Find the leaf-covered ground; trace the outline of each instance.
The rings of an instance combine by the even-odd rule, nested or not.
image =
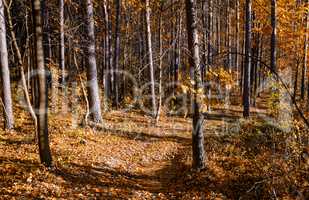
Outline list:
[[[51,115],[50,120],[50,127],[51,143],[54,165],[53,169],[47,169],[39,164],[38,151],[34,138],[32,126],[26,114],[20,111],[16,124],[16,131],[12,133],[0,131],[0,199],[150,199],[298,199],[309,199],[309,176],[308,167],[301,158],[301,146],[297,143],[299,138],[308,133],[300,127],[299,133],[295,135],[293,131],[285,133],[265,123],[256,116],[251,121],[246,121],[240,118],[241,112],[240,108],[236,106],[230,106],[228,110],[218,108],[208,115],[205,124],[205,149],[207,153],[207,168],[200,172],[195,172],[190,169],[191,159],[191,120],[180,117],[163,117],[157,126],[151,125],[151,119],[136,112],[129,112],[125,113],[116,111],[104,115],[105,130],[95,130],[88,128],[73,128],[70,115]],[[256,112],[266,112],[258,109]]]

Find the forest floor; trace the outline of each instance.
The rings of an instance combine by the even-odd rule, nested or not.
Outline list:
[[[207,168],[199,172],[191,171],[191,122],[190,118],[163,116],[157,126],[151,125],[151,118],[137,112],[126,112],[114,111],[104,115],[105,130],[95,130],[88,128],[73,128],[70,115],[51,115],[50,120],[50,137],[54,166],[51,170],[43,167],[39,162],[37,145],[34,140],[33,127],[27,115],[23,112],[18,113],[15,132],[11,133],[0,131],[0,199],[175,199],[309,199],[309,177],[308,166],[300,161],[300,149],[292,132],[287,133],[267,124],[261,118],[263,113],[267,114],[265,109],[266,99],[259,103],[260,109],[253,110],[254,115],[251,120],[245,120],[241,118],[241,107],[236,105],[225,108],[214,107],[212,112],[208,114],[204,125],[205,131],[205,149],[207,157]]]

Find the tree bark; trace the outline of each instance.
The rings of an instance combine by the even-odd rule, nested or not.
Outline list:
[[[15,33],[13,29],[13,24],[11,15],[10,10],[10,9],[6,4],[6,8],[8,19],[8,25],[10,34],[12,38],[12,44],[16,54],[18,61],[18,65],[20,70],[22,86],[23,88],[24,95],[26,102],[28,108],[31,116],[34,122],[35,129],[37,129],[37,117],[32,105],[28,89],[25,73],[23,60],[22,57],[20,50],[20,49],[18,46]],[[29,46],[27,40],[26,45],[27,46]],[[37,138],[37,132],[35,135],[36,135]]]
[[[240,19],[239,4],[239,0],[236,0],[236,52],[235,57],[236,73],[236,79],[238,86],[240,83],[239,77],[240,71],[240,66],[239,68],[240,63],[240,59],[239,61],[240,56],[239,56],[241,52],[240,51],[240,32]]]
[[[45,59],[46,64],[48,64],[52,58],[51,41],[50,35],[49,14],[49,10],[48,6],[47,6],[45,1],[42,1],[42,7],[43,25],[43,45],[44,49]]]
[[[111,98],[111,67],[110,56],[111,58],[110,49],[110,38],[109,33],[110,35],[109,26],[109,14],[108,9],[107,0],[104,0],[103,5],[104,18],[105,28],[105,70],[104,74],[105,78],[104,77],[105,83],[104,82],[105,104],[105,109],[107,109],[108,102]]]
[[[150,74],[151,88],[152,106],[153,114],[151,114],[155,117],[157,109],[156,101],[155,86],[154,70],[153,59],[152,44],[152,40],[150,18],[151,9],[150,7],[149,0],[145,0],[146,4],[146,26],[147,32],[146,30],[147,36],[148,54],[149,64]]]
[[[208,59],[208,65],[212,65],[212,56],[213,58],[212,49],[212,41],[211,37],[212,39],[213,27],[213,0],[209,0],[208,3],[209,3],[208,6],[209,11],[208,16],[208,22],[207,39],[208,47],[207,51],[208,55],[207,61]]]
[[[120,50],[120,35],[121,17],[121,0],[116,0],[116,25],[115,36],[115,40],[114,65],[114,96],[113,103],[116,108],[118,108],[119,104],[119,68]]]
[[[42,25],[41,8],[41,4],[40,0],[33,0],[33,14],[35,29],[35,41],[36,63],[36,68],[38,72],[38,82],[37,80],[39,95],[38,107],[39,109],[37,113],[38,125],[37,130],[38,136],[39,150],[41,162],[46,166],[50,167],[52,164],[52,159],[49,145],[48,126],[48,90],[46,78],[46,73],[44,60],[43,37]]]
[[[188,42],[188,46],[190,54],[189,62],[194,71],[194,79],[195,83],[194,84],[193,105],[193,112],[194,110],[193,119],[192,146],[193,154],[193,168],[199,170],[205,167],[204,139],[203,130],[203,117],[200,112],[201,98],[202,91],[201,82],[200,60],[199,53],[199,44],[197,24],[196,8],[196,4],[195,0],[185,0],[186,5],[187,25]]]
[[[159,99],[157,111],[156,116],[156,123],[158,123],[160,117],[162,102],[162,59],[163,53],[162,44],[163,40],[162,42],[162,17],[163,7],[164,3],[162,2],[160,6],[159,23],[159,32],[158,36],[159,40],[159,74]]]
[[[86,0],[87,14],[87,37],[88,41],[87,48],[87,59],[88,63],[87,70],[87,79],[88,83],[87,85],[89,100],[90,115],[91,119],[94,123],[102,123],[102,120],[101,109],[99,91],[97,75],[96,55],[95,48],[95,35],[94,31],[95,27],[94,28],[93,7],[92,0]]]
[[[276,59],[277,49],[276,51],[277,41],[277,24],[276,13],[277,5],[276,0],[271,0],[271,25],[272,29],[271,40],[271,68],[273,72],[277,72]]]
[[[2,89],[3,105],[5,120],[5,128],[9,130],[14,128],[14,121],[13,112],[12,101],[11,88],[10,75],[8,57],[8,53],[6,35],[6,28],[4,10],[4,5],[3,0],[0,0],[0,54],[1,60],[0,58],[1,66],[1,79],[3,88]]]
[[[243,98],[243,107],[244,105],[243,116],[247,119],[250,115],[250,80],[251,60],[251,12],[251,0],[246,0],[245,5],[246,13],[245,32],[245,59],[243,77],[244,75]]]
[[[65,43],[64,45],[65,41],[64,26],[64,0],[59,0],[59,8],[60,32],[60,37],[59,56],[59,63],[61,71],[61,83],[64,88],[65,82]]]
[[[308,58],[308,47],[309,43],[308,45],[309,33],[308,34],[309,26],[309,10],[306,14],[306,20],[305,18],[306,22],[305,20],[306,26],[305,36],[304,47],[304,54],[303,67],[305,70],[305,72],[307,72]],[[309,108],[309,77],[307,77],[307,98],[308,110]],[[306,4],[308,8],[308,0],[306,0]],[[305,73],[304,73],[305,75],[307,74]]]
[[[227,25],[227,34],[226,32],[227,36],[227,52],[228,50],[227,58],[228,72],[231,73],[232,71],[232,55],[231,48],[232,50],[231,40],[232,42],[231,37],[232,30],[231,27],[231,23],[230,6],[230,0],[227,0],[227,14],[226,12],[227,16],[226,15],[227,21],[226,20]]]

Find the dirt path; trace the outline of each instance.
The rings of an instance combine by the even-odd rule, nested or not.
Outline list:
[[[152,126],[150,118],[137,112],[124,113],[117,111],[104,115],[105,129],[100,131],[87,128],[71,128],[71,121],[69,116],[51,116],[50,123],[51,145],[55,167],[48,171],[38,163],[37,145],[31,139],[29,124],[25,126],[25,121],[17,121],[17,127],[21,131],[11,134],[0,132],[0,174],[4,174],[0,179],[0,199],[7,199],[13,196],[27,198],[57,199],[61,198],[66,199],[191,199],[195,197],[199,199],[210,199],[221,198],[238,199],[244,195],[250,199],[254,198],[255,191],[246,193],[255,183],[269,176],[270,172],[263,169],[274,169],[274,173],[285,169],[285,162],[280,154],[276,157],[267,155],[274,152],[271,144],[275,143],[278,151],[283,148],[279,134],[270,139],[267,131],[257,125],[250,125],[251,129],[240,132],[242,128],[241,107],[234,105],[227,108],[214,107],[211,113],[205,114],[206,120],[204,125],[205,131],[205,150],[207,157],[207,168],[203,172],[196,174],[191,171],[191,120],[179,117],[163,117],[157,126]],[[266,112],[264,108],[253,110],[253,115]],[[273,162],[274,158],[280,164],[280,168]],[[294,177],[300,177],[296,173]]]

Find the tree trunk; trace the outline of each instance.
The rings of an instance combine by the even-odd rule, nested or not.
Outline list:
[[[236,79],[238,86],[240,83],[239,77],[240,71],[240,66],[239,68],[240,63],[240,59],[239,61],[240,55],[240,36],[240,19],[239,4],[239,0],[236,0],[236,52],[235,57],[236,73]]]
[[[217,9],[216,18],[217,18],[216,22],[217,36],[216,35],[217,39],[217,51],[219,55],[221,52],[221,42],[222,44],[221,37],[221,14],[220,10],[221,4],[221,0],[217,0],[217,4],[218,4],[216,11]],[[210,4],[210,1],[209,2]]]
[[[31,116],[34,122],[35,129],[37,129],[37,117],[32,105],[29,93],[25,74],[24,65],[20,49],[18,46],[15,33],[13,29],[13,24],[10,9],[6,4],[6,8],[8,19],[8,24],[9,30],[12,40],[12,44],[15,51],[16,57],[17,55],[19,70],[20,68],[21,79],[23,90],[24,95],[26,102],[28,108]],[[29,49],[28,41],[26,41],[26,45]]]
[[[227,22],[226,20],[227,26],[227,34],[226,32],[227,36],[227,50],[228,54],[227,58],[228,72],[231,73],[232,71],[232,56],[231,47],[232,49],[231,40],[232,42],[231,38],[231,34],[232,30],[231,28],[230,9],[230,0],[227,0],[227,14],[226,12],[227,16],[226,16],[227,18]]]
[[[202,80],[203,84],[204,84],[206,75],[206,71],[208,63],[207,58],[207,53],[208,45],[207,47],[208,42],[207,38],[208,34],[208,10],[207,12],[208,2],[205,0],[202,3],[202,25],[203,29],[202,33],[203,37],[202,44],[202,68],[201,66]]]
[[[115,38],[115,42],[114,65],[114,96],[113,103],[116,108],[118,108],[119,104],[119,68],[120,50],[120,35],[121,17],[121,0],[116,0],[116,23]]]
[[[212,39],[213,25],[213,0],[209,0],[208,3],[209,1],[208,10],[209,8],[208,19],[208,25],[207,36],[208,42],[207,40],[208,46],[208,50],[207,48],[208,56],[208,65],[212,65],[212,56],[213,58],[212,51],[212,41],[211,37]]]
[[[33,0],[33,13],[35,29],[35,41],[36,63],[36,68],[38,72],[38,82],[37,80],[39,94],[38,99],[39,99],[38,104],[39,109],[37,113],[38,125],[37,130],[38,136],[39,150],[41,162],[45,165],[49,167],[52,165],[52,159],[49,145],[48,126],[48,90],[46,78],[46,73],[44,60],[43,37],[42,25],[41,8],[41,4],[40,0]]]
[[[0,0],[0,41],[1,71],[1,79],[3,88],[2,89],[3,105],[5,120],[5,128],[10,130],[14,128],[14,119],[13,114],[12,99],[11,90],[10,75],[8,58],[8,54],[6,36],[6,28],[4,10],[4,5],[3,0]]]
[[[247,119],[250,115],[250,80],[251,60],[251,0],[246,0],[245,5],[246,13],[245,32],[245,59],[243,77],[244,75],[243,92],[243,107],[244,105],[243,116]]]
[[[163,8],[163,4],[162,2],[160,7],[159,22],[159,32],[158,36],[159,40],[159,74],[159,99],[157,111],[156,116],[156,123],[158,123],[160,117],[162,102],[162,59],[163,54],[162,43],[162,16]]]
[[[87,58],[88,62],[87,71],[87,79],[88,83],[87,85],[89,100],[90,115],[91,119],[94,123],[102,123],[101,109],[99,91],[97,76],[96,54],[95,51],[95,37],[94,28],[93,7],[92,0],[86,0],[87,5],[87,34],[88,38],[87,51]]]
[[[104,74],[105,78],[104,77],[105,83],[104,82],[105,104],[105,109],[107,109],[108,102],[111,98],[111,67],[110,56],[111,58],[110,51],[110,39],[109,32],[110,34],[109,27],[109,14],[108,9],[107,0],[104,0],[103,5],[104,16],[105,30],[105,70]]]
[[[49,14],[49,9],[47,5],[46,7],[46,2],[44,1],[42,1],[42,7],[43,25],[43,45],[44,49],[45,59],[46,64],[49,63],[52,58],[51,41],[50,35]]]
[[[277,24],[276,13],[276,9],[277,5],[276,0],[271,0],[271,25],[272,29],[271,40],[271,68],[273,72],[277,72],[276,60],[276,56],[277,50],[276,52],[277,40]]]
[[[299,64],[297,61],[296,68],[294,79],[294,88],[293,95],[293,99],[296,100],[298,88],[298,78],[299,68]]]
[[[60,47],[59,56],[59,63],[61,71],[61,83],[64,88],[65,82],[65,44],[64,25],[64,0],[59,0],[59,8],[60,32],[60,44],[59,49]]]
[[[192,139],[193,161],[193,168],[199,170],[205,167],[204,141],[203,128],[203,117],[200,113],[201,95],[204,92],[201,92],[202,87],[201,86],[200,62],[199,53],[199,47],[197,23],[196,8],[196,4],[195,0],[186,0],[187,29],[188,39],[188,46],[190,54],[189,62],[194,71],[194,89],[195,91],[193,95],[193,126]]]
[[[152,42],[151,28],[150,19],[151,8],[150,7],[149,0],[146,0],[146,21],[147,37],[148,51],[148,55],[149,63],[150,73],[151,89],[152,103],[153,116],[155,117],[157,109],[156,101],[155,88],[154,69],[153,61]]]
[[[308,32],[309,28],[309,10],[306,14],[306,29],[305,34],[304,49],[304,53],[303,68],[307,70],[305,70],[307,73],[308,57],[308,40],[309,36]],[[308,108],[309,110],[309,77],[307,77],[307,94]],[[308,8],[308,0],[306,2]]]

